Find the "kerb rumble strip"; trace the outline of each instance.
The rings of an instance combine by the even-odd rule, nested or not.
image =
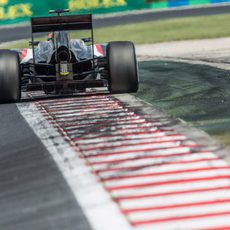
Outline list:
[[[81,167],[91,171],[92,177],[96,178],[98,185],[103,187],[109,197],[106,201],[112,203],[114,211],[117,206],[120,211],[116,211],[122,217],[120,222],[119,229],[188,229],[209,229],[230,228],[230,167],[225,160],[221,159],[209,145],[201,145],[175,129],[169,118],[161,118],[127,106],[115,97],[105,95],[99,96],[78,97],[64,99],[39,101],[34,104],[42,115],[40,122],[47,121],[56,133],[52,138],[48,135],[49,142],[55,139],[56,146],[69,145],[69,150],[64,154],[68,157],[68,151],[74,153],[77,159],[84,163]],[[115,229],[114,224],[106,219],[104,224],[95,224],[94,222],[103,221],[103,217],[92,218],[91,212],[86,210],[86,215],[95,229]],[[62,164],[69,164],[73,168],[67,173],[61,169],[64,175],[72,172],[73,176],[78,175],[79,164],[64,159],[55,159]],[[29,118],[30,114],[23,109],[23,105],[18,105],[25,118],[36,131],[36,119]],[[92,197],[92,191],[88,195],[88,199],[100,199],[96,194]],[[118,216],[112,216],[110,221],[115,221]],[[42,134],[47,137],[44,126]],[[76,195],[77,200],[81,199],[81,196]],[[85,206],[84,210],[91,208]],[[90,207],[96,211],[95,207]],[[87,199],[87,193],[84,198]],[[82,204],[88,201],[84,200]]]

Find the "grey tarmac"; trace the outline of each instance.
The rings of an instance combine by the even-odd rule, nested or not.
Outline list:
[[[47,150],[19,112],[15,104],[6,104],[0,106],[1,121],[0,144],[0,229],[9,230],[64,230],[87,230],[91,229],[81,209],[77,203],[71,191],[62,175]]]

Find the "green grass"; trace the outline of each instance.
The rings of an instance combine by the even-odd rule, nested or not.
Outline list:
[[[174,19],[159,21],[154,21],[142,23],[136,23],[132,24],[109,27],[99,29],[95,29],[95,39],[97,43],[100,43],[117,40],[128,40],[132,41],[136,44],[143,44],[173,41],[195,39],[200,39],[211,38],[226,37],[230,36],[230,28],[229,24],[230,18],[230,14],[226,14],[222,15],[218,15],[199,17],[191,17],[178,19]],[[10,45],[1,45],[1,47],[8,48],[12,48],[27,47],[29,42],[25,41]]]
[[[174,19],[162,21],[156,21],[119,26],[104,29],[96,30],[95,35],[99,42],[111,40],[131,40],[138,44],[142,44],[162,42],[179,40],[198,39],[223,37],[230,36],[230,28],[229,24],[230,18],[230,14],[225,15],[220,15],[204,17],[197,17],[178,19]]]

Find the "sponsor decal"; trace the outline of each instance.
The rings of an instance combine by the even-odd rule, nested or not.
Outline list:
[[[74,0],[70,0],[69,3],[69,8],[71,11],[87,9],[94,9],[103,8],[118,7],[127,5],[127,4],[126,0],[90,0],[92,1],[84,0],[80,0],[78,1]]]
[[[29,17],[33,14],[31,9],[32,5],[28,3],[23,3],[11,5],[9,4],[9,0],[0,0],[0,20],[5,19],[14,19],[24,17]]]
[[[230,1],[228,0],[135,0],[137,1],[129,0],[70,0],[54,1],[52,0],[42,1],[24,0],[26,1],[18,0],[0,0],[0,25],[6,24],[19,23],[17,22],[29,21],[31,16],[49,16],[48,11],[51,9],[69,8],[74,15],[76,13],[81,14],[90,13],[95,14],[120,12],[130,10],[152,9],[161,8],[179,7],[182,6],[211,4],[214,3],[222,3]]]

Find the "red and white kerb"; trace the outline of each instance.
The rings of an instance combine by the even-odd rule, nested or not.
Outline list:
[[[142,115],[129,109],[112,96],[91,96],[79,98],[40,101],[36,103],[40,111],[71,145],[86,164],[118,206],[122,215],[124,215],[133,229],[230,229],[230,167],[226,162],[204,146],[197,145],[186,136],[179,133],[161,119],[153,119],[147,115]]]

